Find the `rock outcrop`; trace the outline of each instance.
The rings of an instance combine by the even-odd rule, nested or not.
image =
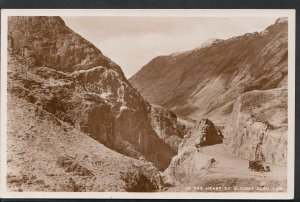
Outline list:
[[[187,119],[185,120],[189,123],[182,123],[175,113],[171,112],[160,106],[151,104],[150,109],[149,117],[153,129],[160,138],[177,152],[178,150],[178,146],[182,140],[184,136],[191,128],[194,124],[193,121]]]
[[[233,107],[232,117],[225,129],[224,135],[225,137],[225,149],[231,154],[251,160],[260,160],[268,163],[283,164],[287,164],[287,150],[288,146],[287,125],[288,121],[287,110],[287,89],[271,89],[273,90],[257,91],[257,90],[243,94],[238,98]]]
[[[178,185],[183,181],[191,176],[196,175],[204,171],[209,168],[212,162],[213,156],[208,155],[201,152],[201,147],[222,143],[223,137],[220,131],[217,130],[214,125],[209,119],[203,119],[198,121],[192,130],[191,130],[185,135],[183,140],[179,146],[178,155],[172,158],[172,160],[169,166],[164,173],[164,183],[168,185]]]
[[[181,144],[182,146],[180,147],[184,147],[187,145],[192,145],[194,142],[194,146],[198,148],[205,146],[222,143],[223,141],[223,136],[220,130],[216,129],[213,123],[208,119],[204,118],[205,119],[202,119],[196,123],[194,128],[188,133],[193,135],[187,135]]]
[[[19,16],[21,17],[8,17],[8,33],[9,49],[13,51],[15,55],[23,56],[24,59],[33,67],[46,67],[58,70],[64,72],[71,72],[79,70],[86,70],[98,66],[103,66],[114,70],[123,77],[123,73],[120,67],[103,55],[99,49],[76,33],[66,26],[63,20],[59,17],[48,17],[44,16],[36,17]]]
[[[176,151],[163,141],[153,129],[148,115],[151,107],[127,81],[120,67],[104,56],[98,49],[67,27],[59,17],[9,17],[9,49],[10,53],[8,71],[9,93],[25,99],[52,114],[59,119],[70,124],[110,148],[120,153],[131,157],[138,158],[142,156],[148,160],[153,162],[161,169],[165,169],[171,160],[172,156],[176,155]]]

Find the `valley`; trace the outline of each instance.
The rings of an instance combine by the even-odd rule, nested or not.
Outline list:
[[[196,49],[185,52],[156,57],[147,64],[129,80],[125,77],[121,67],[103,54],[98,48],[66,26],[60,17],[9,16],[8,31],[8,121],[7,144],[7,190],[15,192],[49,191],[54,192],[146,192],[227,191],[274,192],[287,190],[287,153],[288,147],[287,128],[288,122],[287,107],[287,20],[283,18],[279,19],[262,32],[250,33],[225,40],[211,40]],[[262,162],[270,167],[270,171],[250,171],[249,166],[251,161]]]

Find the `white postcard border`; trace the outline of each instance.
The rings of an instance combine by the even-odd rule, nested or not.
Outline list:
[[[167,199],[171,199],[175,198],[182,199],[270,199],[292,199],[294,196],[295,136],[295,10],[291,9],[198,9],[114,9],[10,9],[5,9],[1,11],[1,103],[1,165],[0,169],[1,173],[1,197],[4,198],[114,198],[116,199],[121,198],[144,199],[148,198]],[[6,161],[7,115],[7,24],[8,16],[149,16],[153,17],[157,16],[174,17],[288,17],[288,146],[288,174],[287,183],[288,185],[287,192],[265,193],[261,193],[255,192],[251,193],[231,192],[225,193],[205,192],[168,192],[139,193],[117,192],[82,192],[78,193],[70,192],[8,192],[6,189]]]

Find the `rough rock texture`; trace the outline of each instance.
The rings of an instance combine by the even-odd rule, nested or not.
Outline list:
[[[52,114],[29,102],[22,98],[9,94],[8,101],[7,154],[7,187],[9,191],[26,192],[32,192],[36,191],[47,192],[90,192],[121,191],[142,191],[147,192],[157,190],[162,186],[159,170],[151,163],[128,157],[109,149],[92,138],[83,133],[71,125],[58,119]],[[135,189],[137,183],[139,188]]]
[[[283,164],[287,164],[287,150],[288,146],[287,137],[287,125],[288,121],[287,110],[287,89],[273,89],[271,90],[259,91],[257,90],[243,94],[238,98],[233,107],[233,111],[231,120],[227,125],[224,132],[225,140],[225,149],[231,154],[251,160],[261,160],[268,163]]]
[[[220,130],[216,129],[213,123],[208,119],[203,118],[205,119],[198,120],[194,127],[187,135],[184,139],[181,144],[181,147],[185,147],[194,143],[194,146],[199,147],[205,146],[222,143],[223,141],[223,136]]]
[[[202,47],[182,53],[156,57],[147,64],[129,80],[138,90],[146,100],[152,103],[158,104],[171,110],[180,115],[187,116],[194,119],[198,119],[206,116],[214,122],[219,121],[220,116],[225,117],[231,112],[232,104],[238,95],[248,91],[270,89],[287,85],[287,64],[288,50],[287,29],[288,25],[286,20],[279,20],[261,32],[250,33],[225,40],[214,40],[213,43],[206,44]]]
[[[176,114],[161,107],[160,106],[151,104],[150,108],[149,119],[151,120],[151,124],[153,128],[156,133],[162,140],[176,151],[178,151],[178,146],[182,140],[183,136],[190,130],[192,125],[194,125],[194,123],[190,120],[185,120],[189,123],[182,123],[182,121],[178,120],[178,118]]]
[[[96,48],[96,47],[66,26],[63,20],[59,17],[39,17],[35,16],[33,17],[22,16],[18,17],[8,17],[8,32],[9,48],[13,50],[16,55],[21,55],[33,66],[44,66],[65,72],[72,72],[76,70],[90,69],[90,68],[98,66],[104,66],[114,70],[124,77],[122,71],[119,66],[114,63],[108,58],[103,55],[100,50]]]
[[[200,151],[202,147],[215,144],[222,143],[222,134],[216,129],[211,121],[207,119],[203,119],[198,121],[192,130],[191,130],[185,135],[183,140],[179,146],[178,155],[172,158],[170,165],[164,173],[164,183],[167,184],[177,185],[189,177],[201,172],[210,167],[211,163],[212,156],[204,154]]]
[[[131,86],[125,78],[120,68],[103,55],[98,49],[65,26],[62,20],[58,17],[10,17],[9,22],[10,54],[8,68],[9,93],[25,99],[52,114],[57,118],[72,125],[101,143],[114,150],[131,157],[138,158],[142,156],[156,164],[161,170],[168,166],[171,159],[176,153],[173,149],[162,141],[152,128],[148,115],[150,106]],[[61,58],[57,61],[52,57],[57,55]],[[81,60],[76,61],[80,55]],[[69,65],[68,61],[73,61]]]

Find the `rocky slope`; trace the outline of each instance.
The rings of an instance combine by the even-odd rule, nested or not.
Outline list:
[[[286,145],[287,131],[285,120],[287,113],[287,96],[285,92],[287,87],[288,51],[287,29],[288,25],[286,18],[282,18],[261,32],[250,33],[225,40],[211,40],[198,48],[182,53],[156,57],[147,64],[134,76],[130,80],[133,86],[149,101],[163,106],[180,115],[184,115],[194,119],[207,117],[220,127],[225,137],[226,149],[229,153],[250,159],[255,159],[257,144],[262,141],[262,148],[257,149],[263,151],[267,162],[278,163],[285,163],[287,149]],[[239,112],[237,108],[242,99],[248,106],[248,110]],[[280,117],[278,126],[270,128],[266,122],[277,119],[274,117]],[[258,134],[259,129],[263,131],[265,139],[261,140]],[[249,119],[245,116],[259,117],[259,121]],[[241,135],[242,127],[244,131],[248,135]],[[274,89],[274,95],[270,96],[272,89]],[[275,99],[271,104],[271,96]],[[265,95],[269,98],[262,99]],[[278,94],[278,90],[283,92]],[[279,145],[280,150],[276,149]]]
[[[130,172],[131,168],[129,165],[137,163],[143,168],[134,169],[124,179],[118,178],[114,186],[114,182],[105,183],[97,182],[98,187],[78,188],[78,190],[98,191],[104,189],[134,191],[147,191],[157,189],[160,183],[152,180],[158,173],[153,165],[149,165],[145,162],[138,162],[130,157],[152,161],[160,170],[164,170],[169,164],[173,156],[177,153],[176,146],[186,130],[177,120],[176,115],[164,109],[157,110],[142,98],[138,92],[127,81],[120,67],[102,54],[97,48],[67,27],[60,17],[9,17],[8,36],[8,93],[12,100],[8,113],[9,117],[9,136],[8,153],[11,159],[18,159],[18,161],[9,160],[11,168],[17,172],[8,174],[8,185],[15,190],[18,186],[27,190],[39,190],[34,183],[29,184],[27,179],[29,170],[40,169],[52,172],[59,177],[49,180],[53,183],[61,178],[63,184],[69,175],[93,175],[93,181],[98,180],[103,176],[99,173],[103,168],[103,173],[116,171],[116,176],[123,172]],[[88,161],[74,157],[75,154],[81,155],[89,153],[89,146],[96,149],[92,156],[99,155],[103,158],[107,158],[109,162],[115,161],[111,166],[105,167],[105,160],[101,161],[104,165],[97,168],[92,168]],[[36,151],[42,150],[41,156],[47,155],[46,160],[39,159],[34,153],[32,158],[27,155],[30,146],[36,147]],[[67,189],[61,183],[55,184],[40,189],[45,190],[50,186],[50,190],[63,191]],[[72,177],[71,184],[75,184],[82,181],[77,177]],[[31,127],[39,127],[34,131],[25,127],[32,121]],[[71,171],[66,177],[63,169],[58,169],[59,166]],[[40,171],[41,178],[47,183],[49,179]],[[146,174],[143,166],[148,166],[151,171]],[[67,137],[68,131],[73,131],[74,135]],[[59,142],[59,137],[64,138],[56,147],[55,142]],[[67,155],[63,156],[64,152],[70,153],[71,157]],[[119,163],[125,165],[115,169]],[[22,181],[22,171],[26,179]],[[34,110],[37,114],[27,113]],[[43,121],[45,116],[51,118]],[[40,135],[42,127],[45,131]],[[61,125],[67,124],[67,129]],[[60,155],[56,157],[56,150]],[[38,126],[41,120],[43,125]],[[21,129],[16,132],[16,127]],[[18,112],[14,111],[18,106]],[[73,151],[77,147],[79,151]],[[53,123],[59,122],[58,126]],[[45,148],[51,150],[46,152]],[[50,137],[51,142],[47,143]],[[16,153],[16,149],[21,151]],[[119,181],[124,185],[119,185]]]
[[[160,56],[153,59],[129,80],[147,100],[172,110],[177,114],[189,116],[195,118],[212,115],[210,114],[226,104],[234,101],[237,96],[244,92],[259,89],[271,89],[280,86],[286,86],[287,72],[287,21],[281,21],[279,20],[262,32],[251,33],[225,40],[215,40],[208,45],[189,51],[174,55]],[[225,109],[220,113],[227,113]]]
[[[177,116],[174,112],[169,111],[164,108],[157,105],[155,105],[151,104],[150,109],[149,117],[153,129],[160,138],[161,139],[172,148],[176,151],[178,151],[178,146],[181,142],[184,135],[188,133],[192,128],[194,128],[195,123],[192,120],[184,118],[185,119],[178,117]]]
[[[84,70],[99,66],[103,66],[114,70],[123,77],[123,73],[119,66],[114,63],[108,58],[103,55],[100,50],[96,48],[96,47],[66,26],[63,20],[59,17],[8,17],[8,32],[9,48],[13,50],[15,54],[24,56],[24,59],[32,66],[43,66],[65,72],[72,72],[76,70]]]
[[[25,192],[40,191],[46,192],[50,191],[71,192],[94,191],[92,192],[113,191],[151,191],[158,190],[162,185],[159,171],[152,164],[122,155],[109,149],[69,124],[58,119],[50,113],[31,103],[22,98],[19,98],[14,95],[9,95],[8,100],[8,108],[7,155],[7,188],[11,191]]]

